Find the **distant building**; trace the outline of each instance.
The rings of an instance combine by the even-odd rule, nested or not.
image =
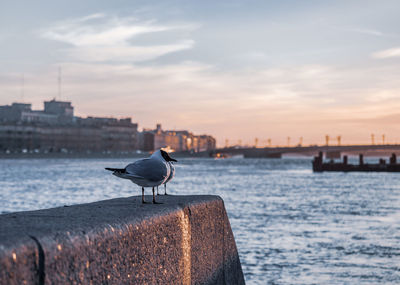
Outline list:
[[[137,123],[132,123],[130,118],[123,119],[90,117],[86,118],[74,117],[74,109],[71,102],[67,102],[52,100],[44,102],[44,110],[32,110],[31,104],[19,103],[13,103],[12,105],[0,106],[0,152],[5,151],[18,152],[23,151],[46,152],[127,152],[136,150],[138,148],[137,143]]]
[[[104,117],[90,117],[85,118],[74,116],[74,108],[70,102],[52,100],[44,101],[44,110],[32,110],[32,105],[24,103],[14,103],[10,105],[0,106],[0,152],[19,152],[23,151],[44,153],[51,152],[127,152],[138,150],[151,151],[161,148],[165,148],[174,151],[185,151],[196,152],[212,150],[216,148],[216,141],[213,137],[206,135],[197,136],[188,131],[166,131],[162,130],[161,124],[157,124],[156,129],[145,129],[139,133],[137,123],[132,123],[131,118],[125,118],[121,119]]]
[[[172,151],[189,151],[196,152],[212,150],[216,149],[216,140],[212,137],[207,135],[203,135],[199,136],[193,134],[188,131],[162,131],[161,124],[157,124],[156,129],[152,130],[146,129],[143,130],[139,137],[139,146],[141,150],[146,151],[153,151],[160,148],[166,148]]]
[[[74,109],[70,102],[56,101],[54,98],[53,100],[44,102],[44,113],[48,114],[52,114],[58,116],[58,121],[61,123],[68,123],[72,122],[74,115]]]
[[[73,120],[73,107],[71,106],[71,102],[65,102],[52,100],[50,101],[44,102],[45,107],[43,111],[32,110],[31,104],[21,103],[13,103],[10,105],[0,106],[0,122],[8,122],[19,123],[23,122],[32,123],[44,123],[48,124],[71,123]]]
[[[31,111],[32,113],[31,104],[19,103],[13,103],[12,105],[8,105],[0,106],[0,122],[20,122],[24,120],[26,120],[27,116]]]

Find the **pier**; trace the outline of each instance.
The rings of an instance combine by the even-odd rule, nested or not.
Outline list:
[[[312,162],[314,172],[332,171],[341,172],[353,172],[357,171],[368,172],[400,172],[400,165],[397,161],[396,154],[393,153],[389,160],[387,164],[385,159],[380,159],[378,164],[369,164],[364,162],[364,158],[363,154],[359,154],[359,164],[357,165],[348,163],[348,155],[343,156],[343,162],[336,162],[332,159],[328,162],[323,162],[323,153],[320,151],[318,156],[314,157],[313,164]]]
[[[34,211],[12,213],[0,215],[0,284],[8,285],[17,284],[244,284],[244,278],[234,238],[222,199],[217,196],[203,195],[199,196],[159,196],[160,205],[142,204],[139,196],[115,199],[85,204]]]

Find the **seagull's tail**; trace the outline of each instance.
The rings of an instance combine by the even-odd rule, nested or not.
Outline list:
[[[124,173],[127,171],[125,169],[117,168],[104,168],[107,170],[117,172]]]

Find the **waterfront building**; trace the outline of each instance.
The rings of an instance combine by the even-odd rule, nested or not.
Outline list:
[[[77,153],[100,152],[105,153],[130,152],[138,150],[151,151],[162,148],[173,151],[181,151],[196,152],[212,150],[216,148],[216,141],[213,137],[206,135],[196,135],[186,130],[180,131],[162,130],[161,124],[157,124],[156,129],[145,129],[138,133],[138,123],[132,123],[131,118],[124,118],[94,117],[90,116],[85,118],[74,116],[74,108],[70,102],[53,100],[45,101],[43,110],[32,110],[32,105],[25,103],[14,103],[4,106],[0,106],[0,152],[35,152],[39,153],[58,152]]]
[[[53,100],[44,102],[44,110],[32,110],[31,104],[19,103],[13,103],[12,105],[0,106],[0,152],[37,152],[41,153],[56,152],[127,152],[137,150],[137,124],[131,122],[131,118],[118,119],[114,118],[103,118],[93,117],[83,118],[74,116],[74,109],[71,102],[67,102]]]
[[[20,122],[30,123],[60,124],[73,123],[74,118],[73,113],[73,108],[70,102],[57,101],[53,99],[53,100],[44,102],[44,110],[32,110],[31,104],[23,103],[13,103],[10,105],[0,106],[0,122],[13,123],[22,123]]]
[[[56,115],[58,118],[58,122],[61,123],[70,123],[73,121],[74,115],[74,109],[70,102],[56,101],[54,98],[53,100],[44,102],[44,113]]]
[[[50,123],[55,123],[57,120],[57,116],[53,114],[49,114],[42,111],[32,111],[31,104],[21,103],[14,103],[11,105],[0,106],[0,122],[5,123],[18,123],[25,122],[29,123],[33,122]]]
[[[141,150],[146,151],[154,151],[155,149],[164,148],[171,151],[183,151],[196,152],[214,150],[216,147],[216,140],[212,136],[204,135],[199,136],[185,130],[181,131],[162,130],[161,124],[157,124],[156,129],[144,129],[140,136],[140,142],[139,146]]]

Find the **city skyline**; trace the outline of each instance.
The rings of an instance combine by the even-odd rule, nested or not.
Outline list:
[[[287,145],[287,137],[294,146],[302,136],[304,145],[325,143],[325,134],[333,137],[342,136],[342,144],[370,143],[372,133],[379,142],[384,133],[386,143],[400,142],[400,26],[397,14],[400,4],[396,1],[306,1],[290,2],[252,1],[244,3],[237,1],[210,2],[168,1],[161,3],[154,1],[91,1],[66,3],[51,1],[28,2],[0,3],[0,106],[22,100],[33,104],[34,109],[40,108],[42,101],[54,98],[75,102],[77,115],[84,116],[131,117],[143,127],[152,127],[161,122],[166,129],[190,129],[197,133],[208,133],[216,137],[219,146],[224,146],[226,138],[233,144],[241,139],[243,144],[253,145],[256,137],[261,144],[270,137],[273,145]],[[61,96],[57,95],[59,66],[62,70]]]
[[[0,152],[7,153],[72,153],[125,153],[141,151],[151,152],[161,148],[173,152],[202,152],[213,151],[216,147],[216,139],[206,134],[196,135],[189,130],[164,130],[161,124],[157,124],[156,129],[144,129],[139,133],[137,123],[133,122],[131,118],[95,117],[82,117],[74,115],[74,107],[70,101],[58,101],[54,100],[44,102],[44,108],[40,110],[33,110],[31,104],[14,102],[9,105],[0,105]]]
[[[314,143],[304,144],[304,137],[294,138],[290,137],[286,137],[286,144],[274,144],[271,138],[263,138],[255,137],[253,142],[244,142],[244,140],[240,138],[237,140],[231,140],[227,138],[222,142],[218,143],[219,147],[232,147],[236,146],[253,147],[281,147],[312,146],[318,145],[318,143]],[[36,109],[31,109],[33,105],[29,102],[24,102],[13,102],[10,104],[2,106],[0,104],[0,108],[3,107],[9,108],[14,105],[23,105],[23,108],[29,109],[22,120],[25,122],[30,123],[48,124],[50,120],[55,120],[57,116],[51,117],[45,113],[43,109],[38,108]],[[103,117],[99,117],[95,115],[91,116],[88,115],[84,116],[74,116],[77,120],[86,119],[94,119],[106,121],[111,121],[115,122],[120,121],[127,121],[131,122],[132,117],[111,116]],[[396,142],[388,142],[385,134],[380,135],[378,134],[371,134],[369,143],[361,143],[361,145],[380,145],[399,144]],[[342,144],[342,136],[340,135],[335,136],[325,135],[325,144],[319,144],[322,145],[346,145],[346,143]],[[61,103],[61,104],[72,108],[72,114],[75,106],[71,105],[74,102],[58,100],[54,98],[50,101],[44,101],[43,104],[46,109],[46,104],[54,102],[58,104]],[[139,127],[139,122],[133,122],[137,127],[137,128],[143,132],[152,132],[161,127],[162,124],[159,121],[156,125],[156,129],[146,126]],[[165,132],[187,132],[187,130],[178,129],[174,128]],[[36,119],[27,118],[33,114]],[[39,119],[40,114],[44,114],[43,118]],[[10,123],[9,121],[5,121],[4,124]],[[18,117],[18,113],[14,114]],[[208,134],[201,134],[204,135]]]

